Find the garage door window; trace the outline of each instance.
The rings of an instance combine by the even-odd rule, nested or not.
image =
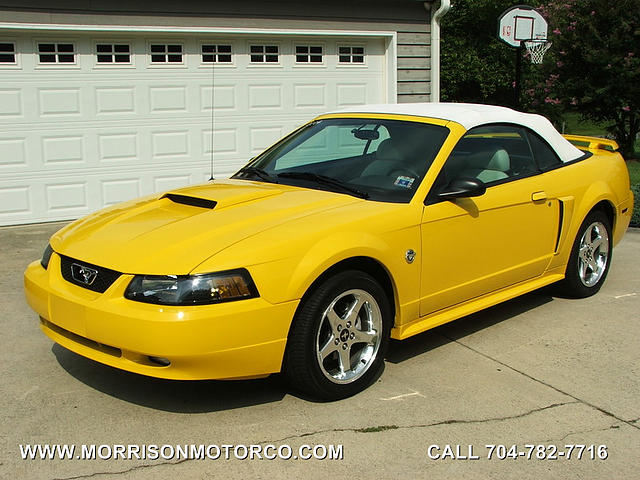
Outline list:
[[[75,63],[75,48],[73,43],[38,43],[38,48],[39,62],[42,64],[71,64]]]
[[[178,64],[183,62],[183,46],[180,44],[150,44],[151,62],[154,64]]]
[[[323,50],[322,46],[297,45],[295,48],[296,54],[296,63],[323,63]]]
[[[16,64],[16,57],[15,44],[7,42],[0,42],[0,64]]]
[[[131,62],[131,48],[129,44],[106,44],[102,43],[96,45],[96,62],[102,64],[127,64]]]
[[[202,59],[202,63],[232,63],[232,49],[231,45],[225,45],[203,44],[201,48]]]
[[[279,47],[276,45],[250,45],[250,55],[251,63],[279,63]]]
[[[339,63],[344,64],[364,64],[365,52],[364,47],[360,46],[339,46],[338,50],[339,56]]]

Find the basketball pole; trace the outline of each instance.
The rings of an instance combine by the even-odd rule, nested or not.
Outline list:
[[[521,105],[520,101],[521,97],[521,79],[522,57],[522,47],[521,45],[515,48],[516,55],[515,68],[515,76],[514,97],[514,101],[515,109],[519,110],[521,109]]]

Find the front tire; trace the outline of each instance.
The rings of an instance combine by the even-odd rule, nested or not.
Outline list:
[[[381,371],[388,344],[391,321],[391,310],[388,298],[376,280],[364,272],[350,270],[341,272],[327,279],[306,296],[296,314],[290,331],[285,358],[284,371],[293,387],[324,400],[335,400],[351,396],[365,389]]]
[[[575,239],[565,273],[565,278],[559,285],[563,294],[575,298],[583,298],[593,295],[599,291],[605,280],[610,266],[612,250],[612,239],[611,228],[608,217],[600,210],[590,212],[581,225]]]

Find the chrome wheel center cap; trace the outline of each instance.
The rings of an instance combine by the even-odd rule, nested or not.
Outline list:
[[[346,342],[349,338],[350,334],[349,335],[349,330],[345,328],[340,333],[340,339],[342,342]]]

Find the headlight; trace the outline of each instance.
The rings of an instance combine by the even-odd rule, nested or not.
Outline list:
[[[136,275],[129,284],[124,295],[127,299],[148,303],[170,305],[197,305],[218,303],[251,298],[260,296],[248,272],[244,269],[238,269],[208,274],[196,275],[170,275],[166,276],[146,275]]]
[[[50,244],[48,244],[44,252],[40,263],[41,263],[42,267],[46,270],[50,261],[50,259],[53,253],[53,250]]]

